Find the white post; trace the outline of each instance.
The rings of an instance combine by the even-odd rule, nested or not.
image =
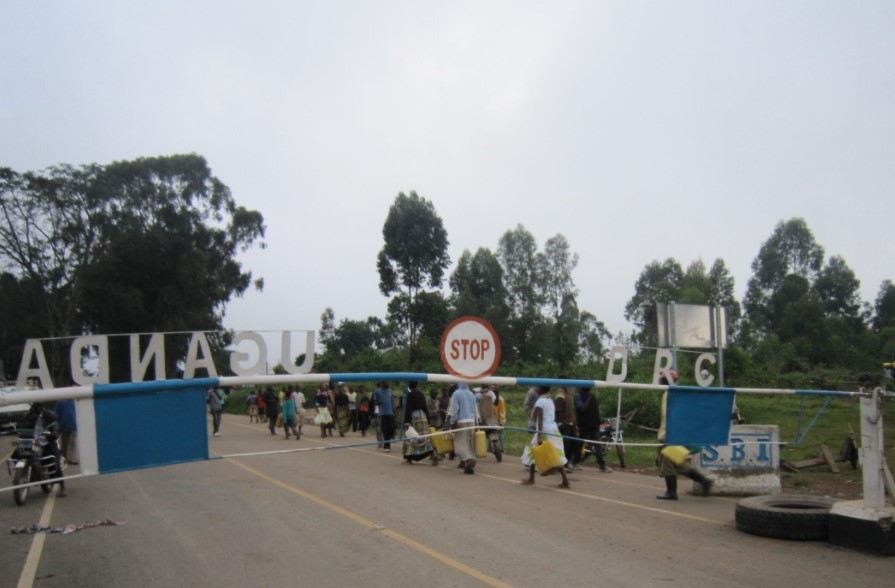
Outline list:
[[[884,482],[882,474],[882,453],[883,419],[879,404],[879,387],[873,391],[872,397],[860,397],[861,429],[861,445],[860,452],[863,471],[863,505],[868,508],[883,508],[885,504],[885,497]]]

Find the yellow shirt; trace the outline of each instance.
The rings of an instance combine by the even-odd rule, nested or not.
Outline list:
[[[506,423],[506,405],[503,397],[499,397],[498,402],[494,410],[497,421],[499,425],[504,426]]]

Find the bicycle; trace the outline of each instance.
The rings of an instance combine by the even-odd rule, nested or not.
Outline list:
[[[617,418],[607,418],[600,424],[599,431],[599,439],[600,443],[596,445],[596,449],[604,462],[609,448],[609,444],[614,444],[621,469],[626,468],[625,459],[625,451],[623,433],[624,427],[624,423],[620,426]]]

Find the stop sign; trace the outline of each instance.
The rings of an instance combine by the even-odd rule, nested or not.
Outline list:
[[[442,362],[447,371],[452,375],[469,379],[489,376],[497,369],[500,359],[500,343],[496,331],[487,321],[478,317],[466,316],[457,319],[450,324],[444,332],[441,339],[440,350]]]

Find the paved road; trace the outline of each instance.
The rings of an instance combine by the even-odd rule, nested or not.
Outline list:
[[[83,587],[159,586],[226,587],[265,586],[424,586],[428,588],[467,586],[758,586],[865,587],[893,585],[894,560],[869,556],[821,543],[780,541],[743,534],[734,529],[734,499],[684,496],[674,504],[654,499],[663,487],[659,478],[617,472],[604,475],[591,466],[571,476],[572,490],[559,490],[557,477],[539,478],[534,488],[519,485],[523,471],[517,457],[509,456],[499,465],[491,457],[481,460],[474,476],[463,475],[449,460],[438,467],[402,464],[399,446],[389,455],[369,446],[222,459],[73,480],[65,499],[33,494],[24,507],[16,507],[9,492],[0,494],[0,517],[7,528],[41,522],[53,526],[105,519],[124,521],[125,525],[96,527],[68,535],[2,535],[0,545],[0,586]],[[242,417],[225,415],[222,437],[210,440],[216,455],[295,448],[321,448],[370,441],[357,435],[325,440],[310,426],[301,442],[286,441]]]

